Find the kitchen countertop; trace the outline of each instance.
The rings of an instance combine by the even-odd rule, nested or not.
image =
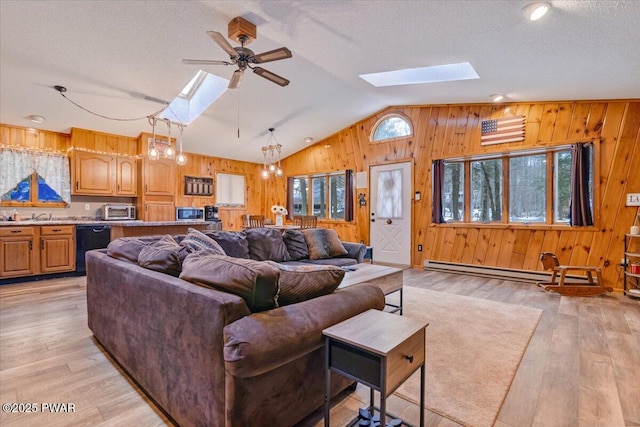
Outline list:
[[[12,221],[0,221],[0,227],[5,226],[31,226],[36,225],[40,226],[53,225],[84,225],[88,224],[103,225],[109,225],[113,227],[144,227],[167,226],[182,226],[207,224],[207,221],[159,221],[147,222],[140,220],[127,220],[107,221],[100,219],[95,220],[83,219],[58,219],[54,218],[51,220],[34,220]]]

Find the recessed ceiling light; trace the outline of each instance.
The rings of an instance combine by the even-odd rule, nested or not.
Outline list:
[[[31,122],[38,123],[43,123],[45,119],[43,116],[37,115],[31,115],[27,117]]]
[[[311,137],[306,137],[304,140],[305,143],[309,143],[313,142],[313,138]]]
[[[494,94],[490,95],[490,99],[491,98],[493,102],[499,102],[503,100],[504,100],[505,96],[501,94]]]
[[[541,18],[548,12],[551,7],[550,3],[542,2],[537,2],[529,4],[522,9],[522,11],[527,18],[532,21],[535,21]]]
[[[380,87],[427,83],[473,79],[478,79],[479,76],[469,62],[464,63],[448,64],[435,66],[406,69],[377,73],[363,74],[358,76],[374,86]]]

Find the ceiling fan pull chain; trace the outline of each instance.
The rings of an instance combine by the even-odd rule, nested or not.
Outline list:
[[[237,105],[237,137],[239,140],[240,136],[240,90],[241,89],[237,88],[237,98],[238,96]]]

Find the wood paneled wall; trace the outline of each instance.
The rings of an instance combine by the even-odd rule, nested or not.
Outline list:
[[[283,160],[282,164],[287,176],[350,169],[369,172],[369,166],[410,160],[414,164],[413,191],[421,191],[421,200],[413,202],[412,261],[415,266],[421,266],[425,260],[431,260],[516,269],[541,270],[538,258],[541,251],[551,251],[558,255],[561,263],[577,265],[593,265],[602,267],[605,281],[613,287],[622,288],[620,260],[623,256],[623,239],[640,210],[625,206],[625,194],[631,192],[640,192],[640,100],[499,104],[475,104],[389,107]],[[431,224],[431,164],[434,159],[448,158],[559,145],[586,140],[594,140],[598,175],[596,186],[595,227],[574,227],[564,226]],[[526,118],[526,138],[522,142],[484,146],[480,146],[480,123],[484,120],[524,114]],[[369,135],[378,119],[389,112],[399,112],[412,119],[414,136],[381,143],[369,143]],[[322,222],[325,226],[335,227],[342,239],[352,241],[369,241],[369,208],[356,205],[356,219],[352,222]],[[266,182],[265,205],[286,202],[286,179]],[[422,252],[416,251],[419,244],[424,248]]]

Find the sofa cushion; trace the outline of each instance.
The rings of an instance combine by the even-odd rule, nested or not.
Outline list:
[[[286,261],[290,260],[289,254],[285,245],[281,231],[274,228],[251,228],[244,231],[248,244],[250,258],[255,260],[262,261],[270,260],[278,262]]]
[[[157,236],[153,236],[151,237],[126,237],[118,238],[110,242],[107,247],[107,255],[117,259],[137,264],[140,251],[145,247],[155,242],[161,238]]]
[[[175,241],[171,235],[166,235],[156,242],[142,248],[138,257],[138,264],[142,267],[152,270],[162,272],[176,277],[180,274],[182,262],[192,249],[181,246]]]
[[[214,253],[221,255],[226,255],[223,249],[215,240],[201,232],[193,228],[189,228],[186,236],[183,238],[179,244],[182,246],[189,247],[193,251],[204,250],[208,250]]]
[[[259,261],[214,254],[206,250],[192,253],[186,257],[182,265],[181,279],[201,285],[208,286],[237,295],[243,298],[251,311],[256,312],[271,309],[277,307],[279,271],[277,263],[269,261]]]
[[[296,303],[331,293],[339,286],[345,274],[345,270],[339,267],[331,266],[310,265],[296,266],[277,264],[280,271],[279,285],[280,289],[278,300],[279,305],[282,306]]]
[[[344,256],[348,254],[347,250],[343,246],[335,230],[326,228],[315,228],[313,229],[306,229],[302,230],[309,252],[309,259],[325,259],[335,257]]]
[[[222,248],[227,255],[232,257],[239,258],[250,259],[248,243],[244,232],[226,231],[211,231],[204,234],[214,239]]]
[[[283,240],[287,248],[289,254],[290,260],[294,260],[293,261],[302,259],[309,258],[309,252],[307,244],[304,235],[301,230],[290,229],[286,229],[283,234]]]

